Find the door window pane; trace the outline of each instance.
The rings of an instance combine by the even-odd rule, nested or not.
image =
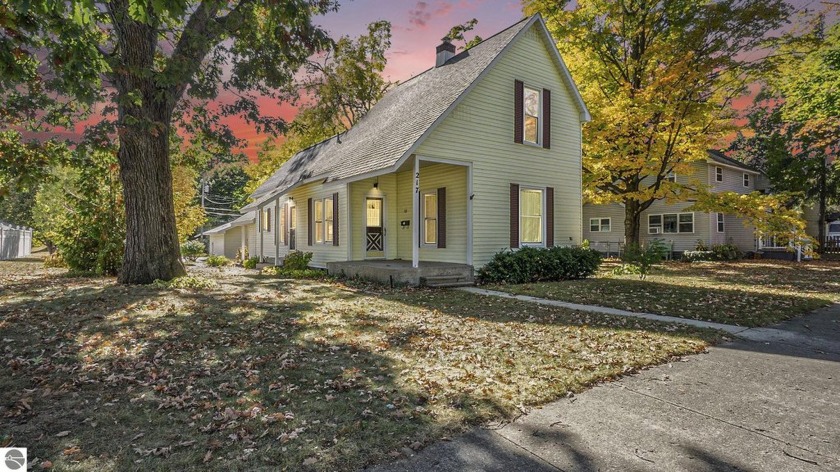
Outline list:
[[[381,206],[382,202],[378,199],[367,199],[367,209],[366,214],[367,226],[372,227],[379,227],[381,224]]]

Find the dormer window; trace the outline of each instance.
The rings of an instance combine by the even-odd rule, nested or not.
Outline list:
[[[523,137],[524,141],[534,144],[539,144],[540,114],[540,91],[525,87],[524,90],[523,104],[524,102],[524,132]]]

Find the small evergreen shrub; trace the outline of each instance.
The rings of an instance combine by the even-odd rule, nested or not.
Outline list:
[[[555,281],[586,278],[594,274],[600,265],[601,257],[597,251],[580,247],[564,247],[542,248],[525,247],[517,250],[505,250],[496,254],[490,262],[480,269],[478,276],[480,283],[497,283],[518,284],[532,282]]]
[[[242,262],[242,266],[247,269],[256,269],[257,264],[259,263],[259,258],[257,257],[253,257],[246,259]]]
[[[283,262],[283,268],[289,270],[307,270],[314,253],[309,252],[295,251],[291,251],[285,258]]]
[[[624,264],[633,267],[634,273],[638,273],[640,279],[645,279],[653,268],[664,260],[668,250],[667,247],[661,240],[655,239],[649,242],[645,247],[637,244],[628,244],[625,248],[622,258]]]
[[[211,267],[221,267],[229,265],[231,261],[224,256],[220,255],[209,255],[206,261],[207,265]]]
[[[198,240],[192,240],[184,242],[180,246],[181,256],[189,260],[194,261],[199,257],[205,255],[205,247],[204,243]]]

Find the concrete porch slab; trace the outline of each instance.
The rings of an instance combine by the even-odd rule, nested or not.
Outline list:
[[[465,264],[425,261],[421,261],[416,269],[412,267],[411,261],[403,260],[368,260],[360,261],[327,262],[328,273],[332,275],[343,275],[349,277],[357,277],[387,284],[419,286],[423,278],[443,277],[462,278],[469,281],[473,281],[473,267]]]

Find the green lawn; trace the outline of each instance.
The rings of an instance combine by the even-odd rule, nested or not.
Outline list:
[[[584,280],[487,287],[494,289],[544,298],[644,312],[745,326],[765,326],[807,313],[817,308],[840,301],[840,262],[819,262],[797,263],[774,261],[744,261],[735,263],[691,263],[673,262],[665,264],[644,280],[632,275],[618,276],[610,274],[614,265],[606,264],[597,277]]]
[[[240,269],[193,271],[216,280],[213,288],[197,290],[120,286],[111,278],[68,278],[59,270],[43,271],[38,262],[0,262],[0,339],[3,361],[0,365],[0,444],[28,447],[32,471],[51,466],[55,470],[355,470],[367,464],[392,460],[475,423],[514,417],[530,406],[548,402],[595,383],[682,355],[703,351],[716,334],[624,318],[614,318],[450,291],[388,290],[372,286],[349,286],[331,282],[281,280],[246,274]]]

